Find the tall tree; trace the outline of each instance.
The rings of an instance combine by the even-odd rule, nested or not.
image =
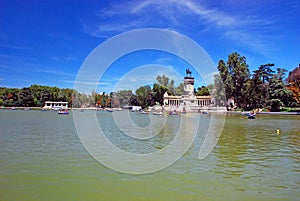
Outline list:
[[[169,83],[169,78],[167,76],[163,75],[162,76],[158,75],[156,79],[158,82],[158,84],[163,86],[168,87]]]
[[[137,100],[140,106],[142,106],[144,108],[148,106],[151,106],[155,104],[153,97],[153,92],[150,86],[148,85],[144,86],[143,86],[137,89],[136,92]]]
[[[226,104],[226,100],[225,89],[224,84],[219,74],[215,74],[214,77],[214,86],[212,87],[209,84],[208,88],[212,88],[212,91],[211,93],[214,100],[213,101],[215,105],[220,106],[225,106]]]
[[[223,60],[220,60],[218,64],[218,69],[220,73],[220,76],[224,84],[226,96],[227,98],[232,97],[234,97],[235,101],[239,107],[243,108],[247,106],[247,95],[249,83],[250,75],[249,68],[246,62],[246,58],[235,52],[229,55],[228,54],[228,59],[226,65]]]
[[[233,86],[232,75],[230,74],[228,66],[227,66],[223,60],[220,60],[218,63],[218,68],[220,75],[220,77],[223,83],[223,85],[225,89],[225,94],[227,98],[229,98],[233,96],[233,91],[234,87]],[[219,79],[215,77],[215,81],[217,79]]]
[[[184,85],[185,84],[181,83],[176,87],[174,89],[174,95],[180,96],[183,95],[184,91]]]
[[[157,84],[156,82],[153,86],[153,99],[154,101],[160,103],[158,104],[163,104],[163,97],[166,91],[167,92],[168,92],[169,95],[170,93],[171,92],[169,88],[165,86]]]
[[[268,82],[269,80],[272,76],[275,71],[274,71],[270,68],[274,66],[274,64],[270,63],[267,64],[261,65],[260,66],[258,69],[259,70],[254,71],[254,72],[262,81],[264,83]]]
[[[207,87],[203,86],[202,87],[198,87],[196,93],[197,96],[209,96],[210,94],[209,89]]]
[[[295,101],[299,104],[300,104],[300,63],[299,66],[294,69],[290,72],[289,71],[289,75],[287,79],[288,84],[288,88],[292,93],[292,95]]]
[[[132,91],[130,90],[119,90],[121,91],[114,92],[113,95],[112,99],[115,100],[117,99],[119,103],[119,108],[121,105],[121,107],[126,105],[130,105],[131,103],[131,99],[133,95]]]
[[[260,71],[256,70],[253,75],[252,78],[249,83],[248,94],[248,109],[261,108],[265,106],[266,102],[268,99],[268,88],[266,84],[264,84],[262,79]]]
[[[291,93],[289,89],[285,87],[285,84],[283,80],[285,75],[286,70],[282,68],[277,68],[277,73],[272,75],[272,76],[269,80],[269,97],[268,106],[269,104],[271,110],[274,111],[278,111],[280,110],[280,106],[289,106],[289,100],[291,96]]]

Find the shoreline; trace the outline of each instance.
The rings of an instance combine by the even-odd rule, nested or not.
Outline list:
[[[255,114],[264,115],[300,115],[300,111],[298,112],[258,112]],[[25,109],[34,110],[43,110],[43,108],[41,107],[0,107],[0,110],[27,110]],[[242,115],[246,112],[238,111],[220,111],[208,110],[209,113],[218,113],[231,114]],[[68,108],[68,110],[79,110],[84,109],[82,108]],[[85,108],[87,110],[92,110],[95,108],[87,109]],[[193,113],[197,113],[199,112],[195,112]],[[113,109],[115,108],[110,108]],[[49,111],[51,111],[50,109]],[[15,109],[12,109],[13,108]]]
[[[270,115],[300,115],[300,112],[258,112],[255,114]],[[237,114],[244,115],[242,114],[246,112],[236,111],[226,111],[226,114]]]

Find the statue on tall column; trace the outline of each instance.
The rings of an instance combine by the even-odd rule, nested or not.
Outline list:
[[[190,69],[188,69],[190,68],[186,69],[186,75],[189,76],[190,74],[190,77],[192,73]]]

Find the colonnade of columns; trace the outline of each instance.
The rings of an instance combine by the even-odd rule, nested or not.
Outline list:
[[[169,99],[168,101],[168,105],[177,106],[181,105],[180,104],[180,100],[178,99]]]
[[[200,106],[209,106],[211,104],[211,100],[209,99],[200,99],[202,100],[197,100],[197,105]]]
[[[211,100],[209,99],[199,99],[201,100],[197,100],[197,105],[202,107],[203,106],[209,106],[211,104]],[[179,106],[181,102],[180,103],[180,99],[168,99],[167,101],[168,105],[173,106]]]

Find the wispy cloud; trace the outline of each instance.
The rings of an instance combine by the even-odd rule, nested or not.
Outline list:
[[[164,26],[185,26],[185,25],[189,26],[195,23],[195,21],[188,22],[189,20],[194,18],[198,19],[197,24],[211,24],[217,27],[235,27],[251,23],[254,20],[248,17],[241,19],[241,16],[235,16],[216,9],[207,8],[202,4],[197,1],[187,0],[183,1],[173,0],[146,0],[144,1],[131,1],[121,4],[113,5],[109,8],[103,8],[96,14],[102,21],[91,34],[97,35],[102,32],[121,31],[128,30],[128,28],[143,28],[149,25],[159,25],[164,24]]]
[[[95,81],[97,82],[89,81],[84,81],[68,80],[59,80],[59,82],[62,82],[72,84],[76,84],[74,83],[81,85],[96,85],[94,86],[101,85],[107,85],[111,84],[107,82]]]
[[[52,60],[61,62],[62,61],[68,62],[73,61],[75,61],[79,58],[75,56],[67,55],[69,56],[52,56],[51,58]]]
[[[76,76],[73,74],[62,71],[54,70],[45,69],[41,68],[42,69],[28,69],[28,71],[29,71],[37,73],[50,74],[61,76]]]
[[[0,45],[0,48],[8,49],[21,50],[29,50],[33,48],[25,46],[11,45]]]
[[[153,10],[153,9],[161,14],[164,18],[169,18],[170,22],[179,22],[176,20],[176,16],[185,15],[189,15],[193,14],[198,16],[206,20],[219,26],[231,26],[235,24],[236,20],[235,18],[222,12],[215,9],[211,9],[207,8],[200,4],[195,1],[185,0],[187,1],[166,0],[162,0],[158,1],[154,0],[147,0],[136,5],[132,7],[131,13],[140,13],[146,9]]]
[[[235,12],[230,12],[218,9],[214,7],[210,7],[202,1],[186,0],[145,0],[143,1],[132,1],[111,5],[100,10],[97,13],[100,23],[85,30],[91,35],[97,37],[105,37],[112,36],[118,33],[134,29],[152,27],[173,29],[185,32],[185,30],[192,29],[195,31],[210,31],[217,32],[220,38],[233,41],[239,44],[245,45],[252,49],[256,49],[258,45],[258,51],[263,53],[267,48],[268,42],[264,37],[268,35],[265,31],[273,22],[267,18],[261,19],[259,15],[242,15]]]

